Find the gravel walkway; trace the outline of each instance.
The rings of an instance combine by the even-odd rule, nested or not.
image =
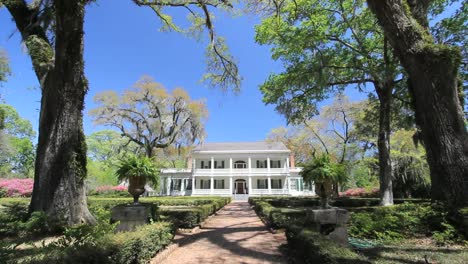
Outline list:
[[[225,263],[287,263],[279,249],[281,245],[287,243],[284,234],[273,234],[269,232],[247,202],[234,202],[227,205],[208,221],[198,233],[190,235],[176,237],[175,243],[179,243],[180,247],[171,253],[162,263],[167,264],[179,264],[188,263],[192,264]]]

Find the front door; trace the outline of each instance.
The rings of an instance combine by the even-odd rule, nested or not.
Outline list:
[[[246,182],[243,180],[236,180],[235,185],[236,192],[234,193],[239,194],[244,194],[248,193],[246,191]]]

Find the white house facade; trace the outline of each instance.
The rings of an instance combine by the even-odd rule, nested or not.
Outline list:
[[[295,167],[294,159],[290,151],[281,143],[259,142],[231,142],[229,143],[204,143],[193,150],[187,169],[165,169],[161,171],[161,194],[175,196],[204,196],[209,195],[232,196],[289,195],[297,196],[302,195],[315,195],[313,187],[304,183],[302,178],[299,174],[301,168]]]

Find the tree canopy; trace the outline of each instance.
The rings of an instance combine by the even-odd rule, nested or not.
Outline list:
[[[176,88],[169,93],[161,84],[154,82],[150,77],[142,77],[132,88],[128,89],[120,96],[114,91],[106,91],[96,95],[95,102],[99,105],[89,113],[93,117],[95,124],[107,125],[119,129],[122,135],[142,149],[148,157],[152,157],[156,148],[166,148],[173,144],[177,144],[187,146],[192,145],[195,141],[203,139],[204,135],[204,122],[208,114],[204,100],[192,100],[184,89],[180,88]]]
[[[0,172],[2,176],[31,177],[33,172],[35,153],[35,149],[32,142],[36,134],[35,133],[29,120],[22,118],[18,113],[14,107],[6,104],[0,104],[0,112],[5,113],[3,129],[0,129]]]

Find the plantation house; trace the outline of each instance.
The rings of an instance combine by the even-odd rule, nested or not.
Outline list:
[[[193,150],[187,169],[165,169],[161,171],[162,184],[160,192],[165,195],[179,196],[184,195],[188,196],[205,195],[237,196],[280,195],[314,195],[314,188],[304,183],[302,177],[298,174],[301,169],[295,167],[294,160],[290,150],[281,143],[259,142],[232,142],[230,143],[204,143]]]

